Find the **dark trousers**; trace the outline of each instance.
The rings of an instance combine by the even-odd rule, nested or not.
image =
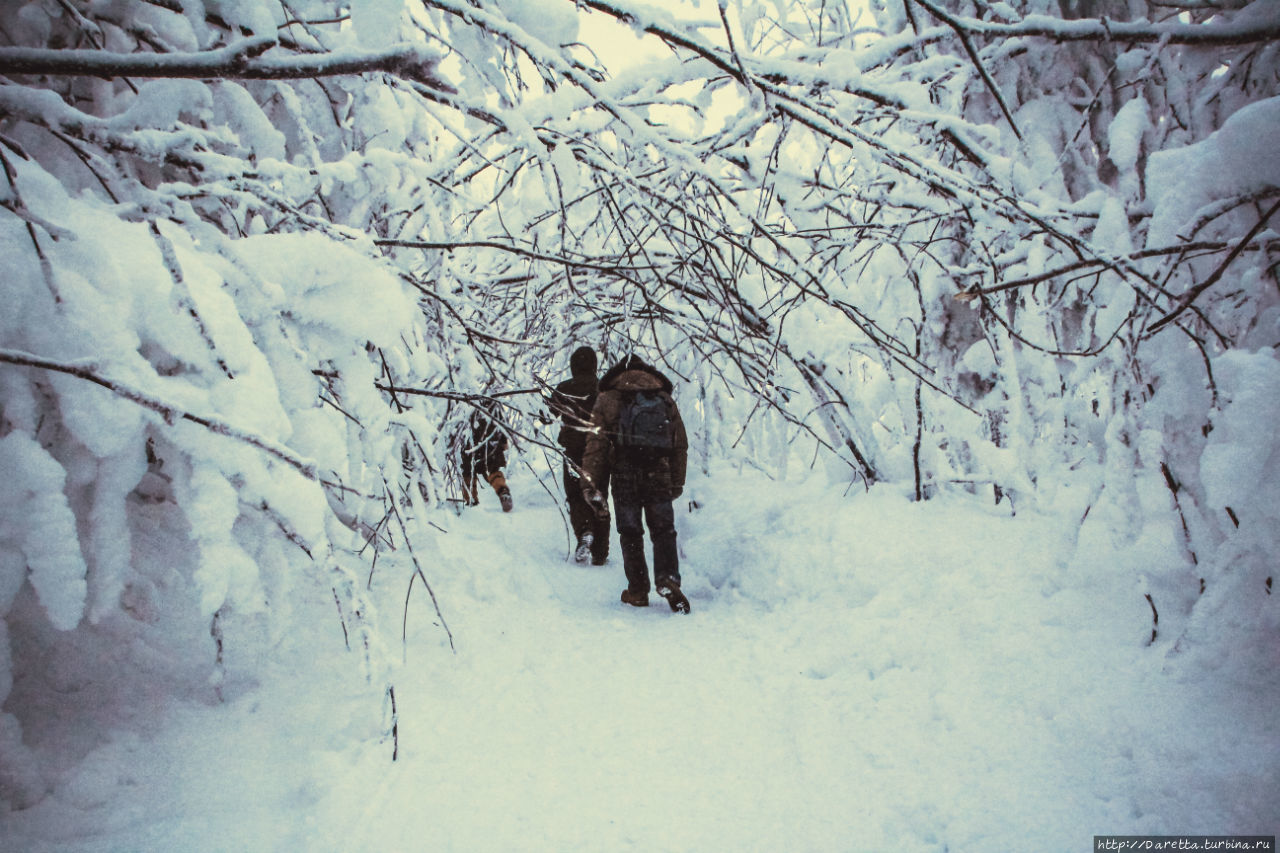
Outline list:
[[[576,541],[581,541],[584,534],[590,533],[594,536],[591,550],[593,561],[600,562],[609,556],[610,520],[607,514],[602,518],[590,507],[582,493],[581,480],[570,464],[566,462],[563,467],[563,479],[570,522]]]
[[[660,587],[669,582],[680,585],[673,504],[670,500],[646,503],[632,499],[636,494],[614,489],[614,509],[620,541],[625,573],[630,590],[647,592],[650,588],[649,574],[645,555],[643,522],[647,525],[654,552],[654,581]]]

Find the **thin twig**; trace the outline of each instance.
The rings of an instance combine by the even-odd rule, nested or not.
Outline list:
[[[428,593],[441,626],[447,636],[451,651],[456,655],[456,648],[453,635],[442,612],[436,595],[425,574],[413,548],[404,519],[400,513],[394,496],[384,479],[384,488],[386,499],[401,529],[405,545],[414,567],[416,576],[420,578]]]

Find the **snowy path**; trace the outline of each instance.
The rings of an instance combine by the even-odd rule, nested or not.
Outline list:
[[[1187,681],[1166,665],[1166,650],[1143,647],[1150,611],[1112,556],[1057,566],[1061,534],[1047,520],[1009,519],[972,503],[940,501],[914,506],[886,493],[842,501],[800,486],[729,476],[696,488],[707,506],[679,520],[691,616],[673,615],[656,595],[649,610],[628,609],[616,601],[624,583],[617,553],[600,569],[569,564],[559,511],[527,474],[513,479],[518,509],[504,516],[492,501],[455,519],[439,554],[420,554],[458,644],[453,656],[420,588],[411,602],[408,645],[396,675],[401,754],[392,765],[387,745],[371,745],[378,724],[328,616],[261,690],[219,708],[180,708],[161,732],[115,739],[64,790],[13,822],[18,839],[59,838],[13,850],[656,851],[798,850],[1074,851],[1088,849],[1093,833],[1273,833],[1280,824],[1275,685],[1247,687],[1227,676]],[[384,621],[399,623],[405,584],[391,561],[374,577]]]
[[[603,569],[566,564],[564,530],[552,504],[526,488],[519,511],[504,517],[490,503],[464,518],[446,559],[468,570],[474,600],[505,608],[499,622],[484,608],[450,617],[464,665],[403,686],[405,708],[428,708],[442,692],[449,710],[405,719],[406,740],[419,726],[431,731],[431,742],[406,746],[405,762],[423,819],[402,825],[404,847],[425,833],[451,849],[612,850],[911,850],[1084,849],[1095,832],[1188,830],[1187,818],[1235,832],[1272,806],[1251,787],[1261,778],[1275,791],[1276,770],[1259,761],[1255,780],[1219,780],[1204,745],[1255,734],[1254,748],[1276,756],[1275,739],[1266,740],[1265,711],[1159,677],[1159,658],[1141,646],[1150,617],[1140,594],[1122,602],[1058,587],[1053,528],[1030,520],[1016,525],[972,506],[912,507],[893,500],[842,503],[833,515],[806,488],[749,481],[713,494],[707,508],[682,518],[681,544],[693,615],[675,616],[656,595],[647,611],[625,608],[616,599],[624,584],[617,552]],[[388,839],[379,825],[368,836],[369,849]],[[1241,713],[1260,729],[1241,727]]]

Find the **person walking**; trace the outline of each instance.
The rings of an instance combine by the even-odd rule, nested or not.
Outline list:
[[[557,385],[550,398],[550,409],[562,422],[557,441],[564,450],[563,482],[571,526],[577,543],[574,558],[577,563],[585,563],[589,558],[593,565],[603,565],[607,560],[609,549],[610,518],[607,509],[601,517],[588,504],[583,494],[580,474],[593,410],[597,396],[597,355],[590,346],[581,346],[572,353],[570,360],[571,377]]]
[[[619,361],[601,378],[584,455],[582,485],[583,496],[599,515],[607,514],[606,490],[611,491],[627,586],[620,597],[623,603],[640,608],[649,604],[650,581],[644,546],[644,528],[646,524],[653,547],[654,587],[674,612],[690,613],[690,603],[681,590],[673,501],[682,493],[686,475],[688,443],[685,428],[672,394],[673,385],[666,376],[634,355]]]
[[[466,506],[476,506],[479,502],[478,482],[480,478],[485,479],[496,493],[504,513],[513,510],[513,499],[507,484],[503,470],[506,464],[507,436],[490,415],[478,408],[473,414],[462,436],[461,465],[463,501]]]

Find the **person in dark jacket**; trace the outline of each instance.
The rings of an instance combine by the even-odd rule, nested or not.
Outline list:
[[[495,491],[504,512],[510,512],[513,507],[513,500],[503,472],[506,462],[507,437],[487,412],[477,409],[472,416],[462,438],[461,464],[463,501],[468,506],[476,506],[479,502],[478,482],[480,478],[485,479]]]
[[[577,563],[585,563],[589,558],[593,565],[604,565],[609,552],[610,520],[607,509],[602,516],[593,511],[583,495],[580,477],[592,412],[597,396],[597,355],[590,346],[581,346],[573,352],[570,359],[571,378],[556,386],[550,400],[550,409],[562,422],[557,441],[564,449],[563,481],[571,526],[577,542],[574,558]]]
[[[673,397],[671,380],[637,357],[631,356],[620,361],[601,378],[584,456],[583,495],[598,513],[607,512],[605,490],[611,490],[627,585],[620,599],[626,604],[639,607],[649,604],[650,581],[644,546],[644,524],[648,527],[654,553],[654,587],[675,612],[689,613],[689,601],[681,591],[673,501],[682,494],[686,473],[688,444],[685,429]],[[623,421],[631,416],[629,411],[642,396],[645,400],[659,399],[664,408],[670,447],[659,450],[628,447]]]

